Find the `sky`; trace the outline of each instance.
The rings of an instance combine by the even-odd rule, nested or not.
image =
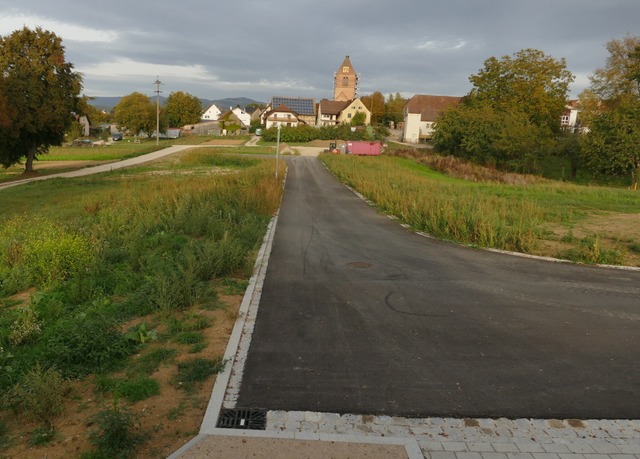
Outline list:
[[[407,99],[415,94],[463,96],[472,88],[468,77],[479,72],[487,58],[507,56],[527,48],[535,48],[557,59],[565,58],[567,67],[575,76],[569,96],[574,98],[589,85],[589,77],[595,69],[605,66],[608,53],[605,46],[610,40],[640,35],[640,0],[253,0],[184,0],[177,2],[141,0],[54,0],[0,0],[0,36],[25,27],[43,27],[62,38],[68,60],[83,77],[85,96],[123,96],[137,91],[153,96],[159,78],[163,97],[179,90],[209,100],[244,96],[263,103],[276,96],[332,99],[333,77],[347,54],[359,78],[359,96],[379,91],[386,95],[399,93]]]

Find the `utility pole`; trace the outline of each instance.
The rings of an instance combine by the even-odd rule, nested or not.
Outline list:
[[[159,80],[159,76],[157,76],[157,80],[153,83],[156,85],[156,141],[156,145],[160,144],[159,143],[159,125],[160,127],[159,120],[160,109],[159,106],[159,97],[161,92],[160,89],[161,81]]]
[[[277,182],[278,176],[278,170],[279,158],[280,138],[281,124],[278,122],[277,129],[277,134],[276,155],[276,159],[275,178]]]

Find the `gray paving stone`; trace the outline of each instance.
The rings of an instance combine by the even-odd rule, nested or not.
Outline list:
[[[590,444],[596,453],[609,455],[612,454],[617,454],[622,453],[618,446],[607,442],[597,441]]]
[[[556,453],[544,452],[546,453],[534,452],[533,455],[534,459],[559,459],[559,455]]]
[[[519,453],[520,451],[516,444],[509,442],[502,443],[492,442],[492,446],[496,452],[511,453]]]
[[[533,457],[531,453],[527,453],[522,452],[518,453],[507,453],[508,458],[511,459],[533,459]]]
[[[570,451],[566,445],[567,444],[561,443],[543,443],[542,446],[545,451],[545,452],[554,453],[569,453]]]
[[[429,440],[423,440],[419,438],[418,439],[418,443],[420,447],[423,451],[444,451],[444,448],[441,442],[437,441]]]
[[[569,450],[573,453],[590,454],[596,453],[596,452],[591,446],[587,444],[575,443],[568,443],[567,446]]]
[[[443,443],[443,447],[445,451],[461,452],[468,451],[467,445],[465,442],[455,441],[444,441]]]
[[[491,444],[490,443],[476,442],[472,442],[467,444],[469,451],[478,452],[493,452],[495,451]]]
[[[481,453],[477,452],[472,452],[466,451],[468,452],[456,452],[456,458],[459,459],[482,459]]]
[[[455,452],[445,451],[432,451],[434,452],[429,452],[429,455],[431,459],[456,459],[456,457]]]
[[[515,443],[518,448],[520,452],[529,453],[542,453],[546,452],[543,447],[539,443],[531,442],[532,441],[526,442],[518,439]]]
[[[483,459],[508,459],[508,457],[506,453],[500,453],[496,452],[490,453],[483,452],[481,455]]]
[[[619,445],[618,447],[623,454],[627,454],[640,455],[640,440],[639,440],[634,444]]]
[[[560,453],[559,455],[561,459],[585,459],[583,454],[577,453]]]

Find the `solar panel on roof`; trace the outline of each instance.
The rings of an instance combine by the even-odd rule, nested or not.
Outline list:
[[[315,104],[313,99],[299,98],[277,97],[272,97],[272,107],[276,107],[280,105],[284,105],[299,114],[304,115],[315,115]]]

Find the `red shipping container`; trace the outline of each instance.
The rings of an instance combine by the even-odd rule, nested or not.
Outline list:
[[[372,155],[376,156],[381,154],[382,146],[381,142],[377,141],[373,142],[369,141],[348,141],[346,145],[346,154],[363,155]]]

